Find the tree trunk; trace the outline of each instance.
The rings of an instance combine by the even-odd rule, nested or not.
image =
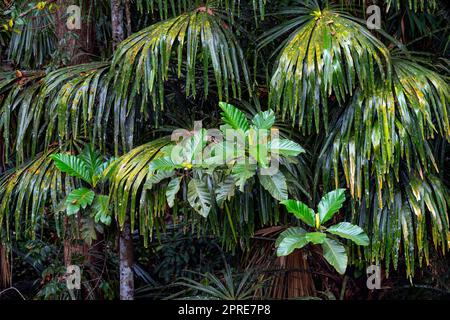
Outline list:
[[[127,37],[129,37],[132,33],[131,15],[130,0],[125,0],[125,9],[126,23]]]
[[[120,296],[121,300],[134,300],[134,277],[132,268],[134,263],[132,232],[129,217],[127,218],[122,229],[119,228],[120,232],[119,241],[119,250]],[[111,19],[112,27],[113,49],[116,49],[119,43],[124,40],[125,36],[124,23],[124,7],[121,0],[111,0]]]
[[[58,50],[63,55],[66,60],[65,63],[68,65],[72,65],[90,62],[90,55],[93,51],[95,37],[93,23],[93,18],[91,14],[93,11],[93,0],[85,0],[81,1],[81,29],[69,30],[67,26],[68,15],[67,14],[67,8],[74,3],[73,1],[67,0],[57,0],[58,9],[55,16],[56,24],[56,34],[58,41]]]
[[[7,288],[11,286],[11,268],[8,253],[8,251],[5,245],[0,242],[0,289],[2,289]]]
[[[117,45],[122,41],[124,40],[125,36],[124,24],[124,20],[123,5],[121,0],[111,0],[111,13],[112,33],[113,45],[113,49],[116,49]]]
[[[132,268],[134,263],[133,242],[131,231],[131,227],[129,219],[127,217],[123,228],[120,232],[119,244],[120,266],[120,300],[134,300],[134,277]]]

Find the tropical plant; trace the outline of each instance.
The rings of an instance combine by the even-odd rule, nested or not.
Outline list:
[[[102,232],[102,224],[107,226],[111,224],[111,212],[109,206],[109,196],[96,192],[104,171],[112,160],[104,161],[99,152],[95,151],[92,145],[88,144],[78,156],[66,153],[60,153],[51,155],[51,159],[54,161],[55,165],[60,171],[78,179],[83,184],[87,184],[88,187],[83,186],[70,191],[59,210],[66,211],[67,217],[75,216],[81,211],[84,213],[82,219],[82,232],[84,240],[90,245],[96,238],[96,230]]]
[[[366,246],[369,245],[369,239],[364,230],[357,226],[347,222],[342,222],[325,228],[324,224],[333,218],[334,215],[341,209],[345,199],[345,189],[337,189],[326,194],[319,203],[317,213],[299,200],[285,200],[281,202],[287,209],[291,213],[298,219],[315,231],[309,232],[301,227],[291,227],[281,233],[276,242],[277,252],[277,256],[286,256],[292,253],[296,249],[300,249],[309,244],[318,245],[322,246],[324,258],[335,268],[338,273],[344,274],[346,270],[348,262],[348,258],[345,247],[333,236],[338,236],[342,238],[350,240],[358,245]]]
[[[175,198],[182,185],[187,184],[187,200],[194,210],[203,216],[207,217],[213,203],[208,184],[216,186],[215,191],[217,205],[222,206],[224,202],[234,196],[236,187],[243,193],[246,181],[257,174],[260,183],[274,198],[280,200],[287,199],[288,193],[286,179],[282,172],[275,167],[272,172],[263,173],[270,170],[271,161],[287,161],[289,157],[294,157],[305,151],[302,147],[293,141],[272,136],[271,130],[276,119],[273,111],[260,112],[254,116],[251,124],[240,110],[229,104],[222,102],[218,104],[222,110],[222,120],[224,124],[219,132],[209,133],[204,128],[189,134],[180,142],[166,146],[161,149],[162,156],[155,159],[151,162],[144,188],[151,190],[155,184],[170,178],[166,191],[166,196],[169,206],[173,208]]]
[[[264,286],[264,281],[258,281],[258,273],[253,270],[248,270],[242,273],[235,273],[229,265],[225,263],[225,268],[221,276],[218,276],[207,272],[207,273],[202,274],[203,278],[200,282],[186,277],[181,278],[174,284],[188,289],[186,289],[171,296],[171,298],[196,299],[219,300],[249,300],[254,298],[254,295],[257,290]]]

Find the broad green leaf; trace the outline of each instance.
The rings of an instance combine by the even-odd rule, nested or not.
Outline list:
[[[284,237],[279,244],[278,248],[277,249],[277,256],[286,256],[290,254],[296,249],[300,249],[309,243],[309,241],[306,236],[306,234],[298,234],[296,235],[289,235]]]
[[[271,196],[280,201],[287,200],[288,196],[287,186],[285,176],[278,170],[276,174],[272,175],[266,175],[258,174],[259,180],[261,184],[271,195]]]
[[[346,270],[347,266],[348,260],[347,254],[344,246],[337,241],[326,237],[322,245],[324,258],[334,267],[339,274],[344,274]]]
[[[93,241],[97,239],[96,224],[95,226],[94,220],[90,217],[83,217],[81,220],[81,235],[83,240],[89,245],[91,245]]]
[[[117,158],[113,157],[111,157],[111,158],[106,161],[105,161],[99,165],[96,169],[92,178],[93,182],[93,186],[95,186],[98,182],[103,180],[105,177],[103,174],[108,167],[114,163]]]
[[[165,179],[173,177],[175,173],[176,172],[172,171],[159,170],[158,172],[154,173],[149,172],[147,175],[147,178],[144,184],[144,188],[150,190],[157,184],[164,180]]]
[[[206,218],[208,215],[211,208],[211,195],[209,190],[206,184],[202,181],[198,179],[194,178],[189,182],[188,187],[188,200],[193,209],[201,215]]]
[[[327,229],[328,232],[339,236],[343,238],[348,239],[352,241],[358,245],[367,246],[369,243],[369,239],[367,235],[362,228],[347,222],[343,222],[332,226]]]
[[[95,176],[93,175],[98,175],[99,168],[102,166],[103,162],[100,153],[95,150],[92,144],[87,144],[84,149],[83,152],[78,155],[78,159],[79,157],[86,165],[89,171],[91,177]]]
[[[71,176],[79,178],[92,185],[92,177],[88,168],[84,161],[74,155],[66,154],[58,153],[60,154],[54,154],[50,156],[53,160],[56,166],[60,171],[68,174]]]
[[[152,174],[156,171],[169,171],[174,170],[181,167],[181,164],[175,164],[170,157],[164,157],[162,158],[158,158],[153,160],[150,164],[149,170]]]
[[[245,132],[249,129],[249,124],[247,119],[243,112],[238,109],[232,105],[224,102],[219,102],[219,106],[223,111],[221,114],[223,122],[231,126],[231,128],[237,130],[241,130]]]
[[[74,215],[75,214],[79,212],[80,208],[80,206],[75,204],[75,205],[70,203],[66,203],[66,212],[68,216]]]
[[[257,145],[253,145],[249,146],[248,153],[250,157],[250,162],[254,162],[256,161],[261,168],[268,168],[268,167],[270,163],[270,156],[268,150],[268,145],[266,144],[255,144]]]
[[[177,143],[172,149],[170,158],[174,163],[175,165],[179,165],[186,166],[190,164],[201,164],[200,161],[203,161],[202,154],[207,142],[207,131],[204,129],[194,131],[188,136],[183,138],[183,140]]]
[[[179,192],[180,188],[181,177],[174,177],[169,183],[166,190],[166,196],[169,207],[171,207],[171,209],[174,205],[174,201],[178,192]]]
[[[345,189],[337,189],[330,192],[325,195],[321,200],[318,206],[318,211],[320,219],[320,223],[323,224],[329,220],[333,217],[335,213],[337,213],[342,206],[345,201]]]
[[[305,234],[306,239],[314,244],[320,244],[324,243],[325,237],[326,239],[326,234],[321,232],[310,232]]]
[[[219,207],[222,207],[224,201],[230,200],[234,195],[235,193],[235,183],[234,178],[232,175],[228,175],[223,182],[219,183],[219,184],[216,190],[216,200]]]
[[[276,153],[282,156],[288,157],[291,156],[296,156],[300,154],[305,152],[305,150],[298,144],[293,141],[286,139],[275,139],[271,141],[270,142],[270,149],[271,153]]]
[[[235,181],[236,185],[239,189],[239,191],[244,192],[244,187],[248,179],[252,178],[256,173],[256,165],[236,164],[232,169],[232,175]]]
[[[289,212],[293,214],[299,219],[308,225],[312,227],[315,227],[315,215],[314,211],[305,204],[300,201],[294,200],[285,200],[280,203],[284,205],[288,211]]]
[[[252,120],[252,124],[254,125],[256,129],[261,129],[270,130],[274,124],[275,122],[275,115],[273,111],[271,110],[267,110],[269,111],[259,112],[257,113]]]
[[[283,239],[284,238],[287,236],[288,236],[304,234],[307,232],[302,228],[300,227],[290,227],[281,233],[278,237],[275,242],[275,247],[277,248]]]
[[[68,215],[71,215],[77,213],[80,209],[80,207],[84,209],[89,205],[91,205],[94,199],[95,195],[95,194],[92,190],[83,187],[83,188],[74,189],[67,197],[66,202]]]
[[[97,195],[94,200],[92,208],[94,209],[94,218],[96,223],[101,222],[106,225],[109,225],[111,222],[111,213],[109,207],[109,196],[105,195]]]

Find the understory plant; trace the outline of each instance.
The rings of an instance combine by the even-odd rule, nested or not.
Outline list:
[[[208,130],[201,128],[190,131],[179,132],[181,140],[163,147],[159,156],[151,162],[144,188],[151,189],[160,182],[170,179],[166,191],[166,196],[169,207],[173,207],[176,197],[180,190],[185,194],[191,207],[203,217],[207,217],[214,202],[220,207],[235,195],[236,189],[242,192],[247,181],[257,175],[259,182],[270,194],[274,198],[281,201],[288,199],[288,188],[285,176],[278,165],[295,161],[295,157],[304,151],[302,147],[292,140],[280,138],[277,131],[274,127],[275,115],[272,110],[257,113],[250,121],[243,112],[232,105],[222,102],[218,104],[222,110],[221,117],[223,124],[219,129]],[[175,139],[180,137],[175,134]]]
[[[280,234],[276,242],[277,252],[277,256],[286,256],[292,253],[295,249],[300,249],[309,244],[322,246],[324,258],[341,274],[345,274],[348,262],[348,258],[345,246],[338,240],[336,236],[349,240],[358,245],[365,246],[369,245],[369,238],[362,228],[347,222],[343,222],[326,227],[324,224],[332,219],[342,206],[345,201],[345,189],[337,189],[326,194],[320,201],[316,212],[300,201],[294,200],[285,200],[281,202],[290,213],[309,227],[307,230],[299,226],[289,228]]]
[[[254,299],[255,293],[264,286],[265,282],[257,278],[261,275],[254,270],[247,270],[241,273],[237,272],[232,269],[230,265],[226,263],[225,268],[220,276],[208,272],[198,275],[202,276],[202,280],[198,281],[185,277],[180,278],[175,284],[185,288],[185,289],[170,297],[172,298],[181,297],[184,299],[209,300],[247,300]]]
[[[80,186],[69,193],[59,209],[65,212],[68,217],[77,217],[77,214],[81,213],[81,226],[82,236],[86,243],[91,244],[96,238],[96,231],[103,233],[103,226],[108,226],[111,222],[111,212],[109,208],[109,196],[101,194],[101,182],[103,171],[107,168],[111,161],[104,161],[100,153],[94,149],[93,145],[87,144],[84,149],[79,155],[75,155],[68,153],[59,153],[51,155],[56,167],[62,172],[77,179]]]

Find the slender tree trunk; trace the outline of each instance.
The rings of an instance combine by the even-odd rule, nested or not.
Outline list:
[[[119,243],[119,257],[120,263],[119,267],[120,279],[120,300],[134,300],[134,279],[133,270],[134,260],[133,245],[132,232],[129,217],[126,218],[123,228],[120,230]],[[113,48],[116,49],[119,43],[124,40],[125,36],[124,23],[124,8],[122,0],[111,0],[111,16],[112,28]]]
[[[85,0],[81,1],[81,29],[68,30],[67,21],[69,17],[67,14],[67,8],[71,5],[73,5],[73,1],[67,0],[57,0],[58,9],[55,16],[56,26],[56,34],[58,41],[58,51],[63,54],[67,61],[65,61],[67,65],[73,65],[82,63],[86,63],[90,61],[90,55],[93,51],[95,35],[93,25],[93,19],[92,14],[94,9],[92,0]]]
[[[7,288],[11,286],[11,268],[8,253],[8,251],[5,245],[0,242],[0,289]]]
[[[134,300],[134,278],[133,271],[132,267],[134,263],[133,242],[130,222],[127,217],[123,228],[120,232],[119,244],[120,266],[120,300]]]
[[[126,21],[127,37],[129,37],[132,33],[131,16],[130,0],[125,0],[125,11]]]
[[[113,48],[116,49],[117,45],[125,39],[124,21],[123,4],[121,0],[111,0],[111,16],[112,30]]]

